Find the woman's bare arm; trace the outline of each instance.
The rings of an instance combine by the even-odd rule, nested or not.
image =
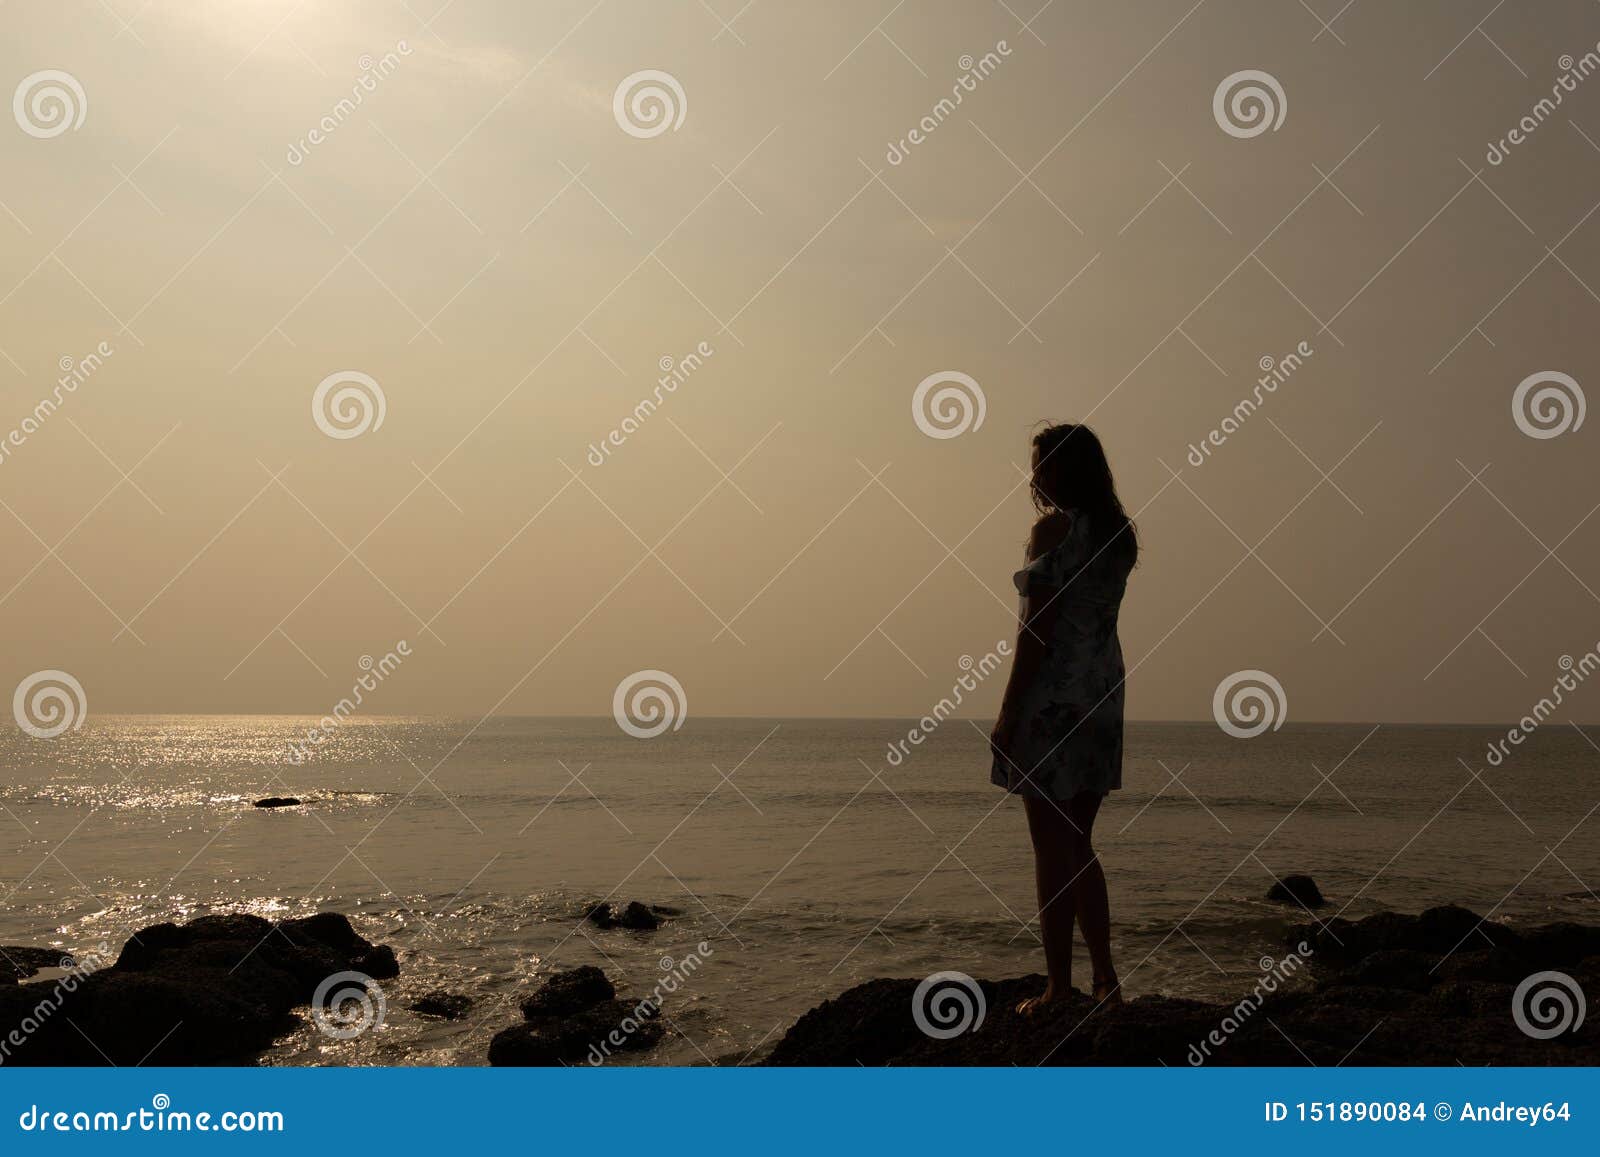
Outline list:
[[[1023,696],[1038,677],[1054,631],[1059,610],[1056,597],[1059,591],[1053,588],[1046,590],[1032,590],[1024,599],[1013,661],[993,739],[998,752],[1009,755],[1010,741]],[[1070,522],[1070,515],[1054,514],[1041,519],[1035,526],[1030,537],[1028,555],[1030,562],[1064,541]]]

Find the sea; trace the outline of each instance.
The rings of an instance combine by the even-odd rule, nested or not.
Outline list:
[[[0,943],[112,954],[139,927],[213,913],[248,912],[275,919],[325,911],[345,912],[367,938],[394,946],[403,971],[383,983],[369,1031],[336,1040],[308,1021],[262,1058],[271,1065],[482,1065],[493,1033],[519,1020],[518,1004],[549,972],[588,963],[604,968],[624,995],[645,996],[673,975],[664,1010],[673,1030],[661,1048],[618,1058],[633,1064],[757,1063],[803,1012],[871,977],[924,977],[947,970],[990,979],[1041,971],[1029,840],[1020,803],[989,784],[988,721],[947,719],[900,755],[911,719],[690,718],[654,738],[634,738],[609,718],[353,718],[307,745],[312,719],[286,716],[96,716],[54,740],[9,729],[0,742]],[[1115,955],[1127,993],[1219,998],[1242,993],[1284,951],[1287,928],[1308,915],[1265,898],[1277,877],[1311,874],[1328,900],[1325,918],[1456,903],[1514,924],[1600,920],[1600,754],[1594,730],[1552,721],[1490,763],[1504,727],[1295,723],[1240,739],[1209,723],[1128,723],[1123,787],[1103,805],[1093,837],[1109,882]],[[674,912],[655,932],[598,928],[583,913],[602,900],[653,904]],[[470,996],[468,1016],[442,1021],[406,1009],[433,989]],[[252,804],[262,796],[298,796],[302,806],[263,811]],[[1088,963],[1080,945],[1073,981],[1087,988]]]

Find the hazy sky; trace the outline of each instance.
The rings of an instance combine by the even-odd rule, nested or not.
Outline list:
[[[65,131],[24,100],[0,126],[0,441],[56,394],[61,361],[113,351],[0,459],[0,608],[6,689],[41,668],[71,671],[96,712],[325,712],[373,657],[407,640],[413,653],[368,701],[379,712],[607,714],[618,680],[643,667],[671,671],[695,714],[920,714],[1014,627],[1011,581],[1031,517],[1020,471],[1036,421],[1087,419],[1101,432],[1147,548],[1123,612],[1132,716],[1204,719],[1223,676],[1256,667],[1282,682],[1291,720],[1488,720],[1520,717],[1600,635],[1600,519],[1592,514],[1599,418],[1554,437],[1529,437],[1512,415],[1517,384],[1544,370],[1600,382],[1600,78],[1575,79],[1557,107],[1534,109],[1600,40],[1596,4],[1389,3],[1173,3],[659,2],[14,0],[0,10],[0,96],[54,69],[81,86],[82,123]],[[942,370],[969,374],[984,395],[982,426],[935,439],[912,419],[917,384]],[[335,439],[312,419],[317,385],[342,370],[369,375],[385,399],[382,425]],[[1283,93],[1275,129],[1223,131],[1212,97],[1241,70],[1269,73]],[[680,125],[625,131],[612,99],[623,79],[648,68],[671,75]],[[1259,362],[1313,351],[1198,467],[1189,452],[1256,390]],[[589,451],[656,392],[661,363],[701,346],[713,351],[596,467]],[[1491,165],[1485,154],[1526,116],[1534,127]],[[1582,689],[1575,716],[1600,718],[1600,689]]]

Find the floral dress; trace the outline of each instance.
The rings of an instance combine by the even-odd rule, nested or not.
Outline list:
[[[1010,758],[995,756],[990,780],[1010,792],[1063,801],[1085,792],[1102,795],[1121,786],[1125,674],[1118,633],[1118,614],[1133,556],[1117,542],[1102,549],[1092,545],[1087,518],[1076,513],[1063,543],[1028,562],[1014,577],[1025,620],[1030,598],[1035,609],[1053,600],[1055,619],[1036,681],[1023,692],[1014,727]]]

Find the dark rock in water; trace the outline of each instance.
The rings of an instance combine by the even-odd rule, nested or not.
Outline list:
[[[1291,943],[1304,940],[1322,960],[1355,960],[1381,949],[1409,949],[1441,955],[1522,943],[1519,932],[1456,906],[1433,907],[1416,916],[1384,911],[1354,922],[1339,918],[1291,929],[1287,938]]]
[[[1592,1065],[1600,1063],[1600,1017],[1550,1039],[1536,1039],[1521,1031],[1513,1014],[1513,992],[1519,982],[1538,971],[1561,970],[1579,986],[1592,1006],[1600,997],[1600,929],[1565,923],[1518,932],[1459,908],[1444,907],[1413,915],[1381,913],[1357,922],[1337,920],[1290,929],[1289,942],[1308,967],[1285,975],[1287,956],[1230,1004],[1147,996],[1103,1007],[1079,992],[1026,1018],[1015,1012],[1017,1002],[1044,989],[1043,977],[976,982],[983,995],[983,1017],[962,1012],[969,1030],[938,1040],[919,1028],[912,1004],[919,980],[870,980],[805,1013],[775,1047],[765,1063],[773,1065],[1305,1065]],[[945,1029],[937,1006],[924,1001],[923,1020]]]
[[[645,931],[657,929],[663,922],[664,916],[677,914],[677,910],[644,904],[638,901],[632,901],[622,908],[608,903],[595,904],[586,911],[586,919],[604,929],[620,928]]]
[[[28,947],[8,946],[0,948],[0,984],[9,980],[22,980],[44,969],[71,967],[70,955],[59,950]]]
[[[1326,901],[1313,878],[1306,875],[1290,875],[1276,882],[1268,892],[1266,898],[1273,901],[1291,904],[1307,908],[1317,908],[1325,905]]]
[[[357,954],[353,960],[353,968],[375,980],[395,978],[400,974],[399,963],[392,947],[385,945],[376,945],[363,952]]]
[[[665,1034],[658,1017],[660,1011],[647,1004],[635,1004],[623,999],[608,999],[573,1014],[558,1016],[540,1016],[498,1032],[490,1043],[488,1058],[492,1066],[543,1066],[584,1063],[598,1065],[619,1052],[644,1051],[657,1045]]]
[[[646,1001],[636,1003],[616,997],[614,986],[599,968],[587,965],[551,975],[535,993],[521,1004],[525,1022],[500,1031],[491,1042],[487,1059],[493,1066],[544,1066],[585,1062],[598,1066],[617,1053],[642,1051],[654,1047],[666,1035],[658,1007]]]
[[[523,1001],[520,1008],[527,1019],[575,1014],[602,1002],[613,999],[616,994],[613,984],[597,966],[585,965],[574,969],[552,974],[534,994]]]
[[[655,930],[663,921],[651,908],[637,901],[633,901],[628,903],[621,913],[615,915],[616,926],[636,930]]]
[[[453,993],[441,990],[435,990],[427,993],[411,1004],[407,1006],[409,1010],[420,1014],[448,1019],[460,1019],[468,1013],[473,1003],[472,998],[464,994]]]
[[[115,964],[91,973],[70,973],[54,983],[0,986],[0,1040],[15,1030],[24,1041],[10,1050],[5,1063],[64,1065],[191,1065],[245,1062],[299,1023],[292,1010],[309,1004],[319,984],[336,973],[354,970],[375,978],[398,974],[393,951],[360,938],[346,918],[332,913],[274,924],[257,916],[242,914],[202,917],[181,926],[169,923],[149,927],[129,938]],[[51,1007],[44,1013],[40,1001],[47,996]],[[24,1020],[36,1027],[25,1032]]]
[[[265,809],[299,806],[303,803],[298,797],[268,797],[255,801],[254,807]]]

